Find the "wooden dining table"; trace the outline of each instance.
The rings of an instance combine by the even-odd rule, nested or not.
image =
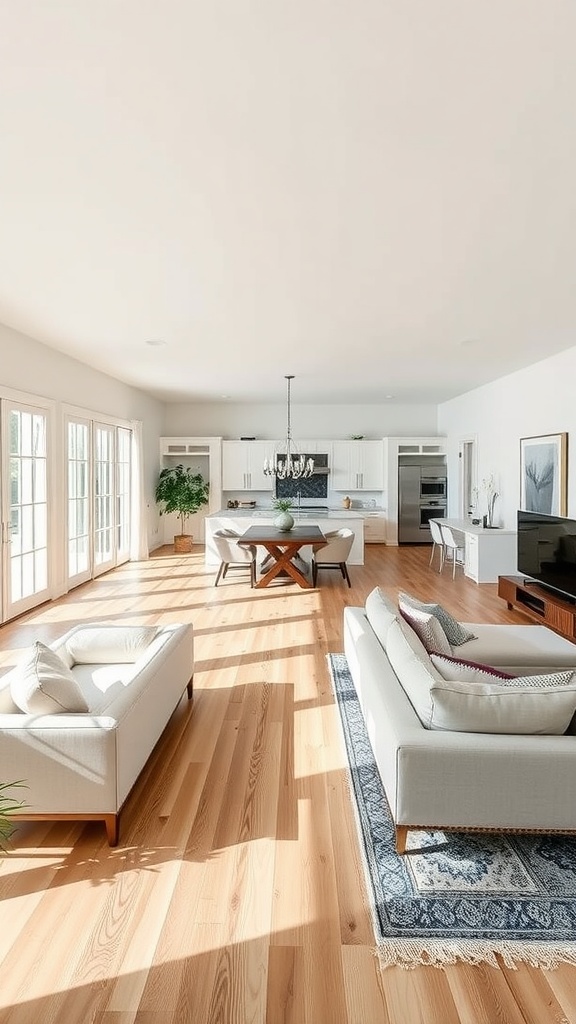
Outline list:
[[[271,525],[253,525],[247,529],[237,541],[238,545],[254,545],[264,547],[273,563],[255,584],[258,589],[266,587],[281,574],[290,576],[302,588],[312,588],[313,584],[294,560],[302,547],[309,545],[320,548],[328,543],[321,529],[315,525],[306,526],[298,525],[289,531],[281,531]]]

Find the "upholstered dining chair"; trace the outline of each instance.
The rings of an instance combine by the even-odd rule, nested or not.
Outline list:
[[[214,543],[221,561],[215,581],[215,587],[225,577],[229,568],[250,568],[250,585],[254,588],[256,581],[256,570],[257,548],[253,545],[238,545],[238,538],[242,535],[232,530],[220,530],[213,534]]]
[[[441,528],[441,524],[432,519],[429,521],[429,525],[432,539],[432,548],[429,562],[429,566],[432,566],[436,549],[438,548],[439,552],[439,566],[438,571],[442,573],[443,564],[445,556],[445,546]]]
[[[464,555],[463,540],[458,541],[451,528],[441,523],[441,529],[444,546],[444,558],[441,568],[441,572],[447,560],[452,562],[452,573],[453,579],[455,578],[456,564],[463,566],[464,562]]]
[[[346,563],[355,537],[354,532],[348,528],[342,528],[336,531],[332,531],[325,534],[328,543],[321,547],[313,548],[312,559],[312,573],[313,587],[317,584],[318,569],[325,569],[334,568],[340,570],[343,578],[347,581],[349,588],[351,584]]]

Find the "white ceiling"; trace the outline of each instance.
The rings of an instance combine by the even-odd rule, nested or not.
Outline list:
[[[0,321],[168,401],[265,400],[285,397],[284,374],[294,373],[294,402],[440,401],[575,344],[576,304],[576,5],[570,0],[54,0],[0,0]]]

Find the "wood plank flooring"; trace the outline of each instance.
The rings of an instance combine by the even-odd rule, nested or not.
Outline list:
[[[260,591],[251,590],[246,578],[231,573],[217,589],[198,546],[191,555],[176,556],[165,548],[145,562],[129,564],[0,629],[0,671],[12,666],[34,638],[49,642],[75,623],[105,620],[138,624],[193,621],[196,647],[195,702],[182,700],[123,810],[119,846],[110,850],[100,823],[30,823],[19,825],[11,850],[0,862],[0,1024],[339,1024],[576,1024],[576,969],[567,966],[548,973],[523,965],[517,971],[470,965],[381,970],[377,962],[354,818],[347,787],[344,750],[324,656],[342,650],[342,611],[345,604],[361,604],[376,584],[393,596],[401,589],[442,601],[456,616],[473,621],[527,622],[496,597],[496,588],[428,569],[429,548],[370,545],[365,567],[351,567],[352,590],[334,573],[321,574],[319,590],[303,591],[289,580]]]

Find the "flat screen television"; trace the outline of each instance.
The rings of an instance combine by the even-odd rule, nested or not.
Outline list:
[[[541,584],[576,601],[576,520],[533,512],[519,510],[517,514],[517,563],[519,573],[524,574]]]

